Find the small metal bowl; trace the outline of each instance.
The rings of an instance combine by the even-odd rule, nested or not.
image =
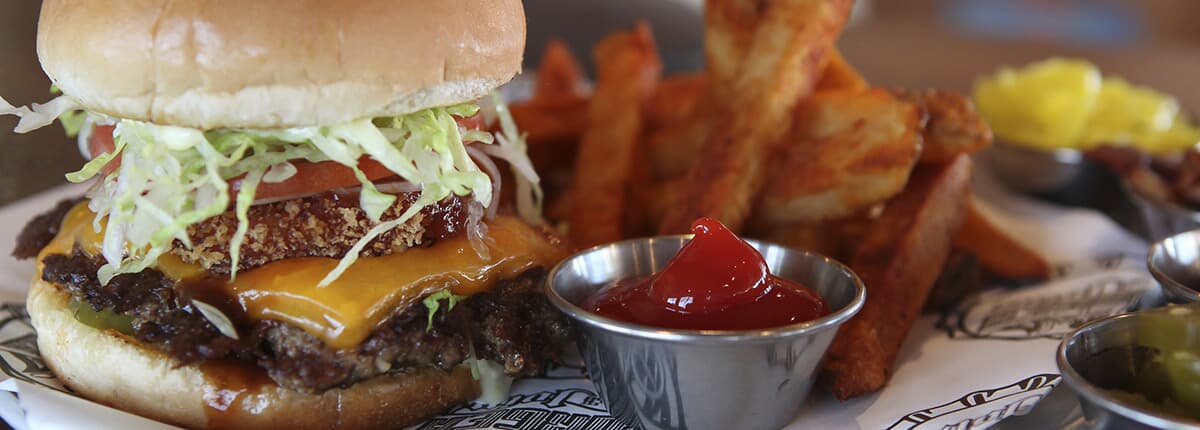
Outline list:
[[[1101,163],[1087,159],[1082,151],[1073,149],[1040,150],[998,140],[994,145],[980,156],[982,163],[997,181],[1013,191],[1062,205],[1090,207],[1107,211],[1126,205],[1125,197],[1112,191],[1120,180],[1117,175]]]
[[[862,308],[866,292],[860,279],[844,265],[820,255],[753,240],[747,241],[762,253],[773,274],[811,287],[821,295],[833,311],[829,315],[812,321],[768,329],[739,331],[666,329],[623,322],[596,315],[580,306],[592,294],[618,280],[657,273],[691,239],[691,235],[634,239],[588,249],[564,260],[548,275],[547,294],[552,302],[573,320],[588,373],[615,418],[648,429],[778,429],[793,420],[813,385],[815,373],[839,326]]]
[[[1057,355],[1057,363],[1066,385],[1078,395],[1088,430],[1179,429],[1200,429],[1200,423],[1127,402],[1108,390],[1131,387],[1136,379],[1143,376],[1137,374],[1151,354],[1149,348],[1137,346],[1136,339],[1140,315],[1161,310],[1143,311],[1111,317],[1091,323],[1069,334],[1060,345]]]
[[[1190,303],[1200,301],[1200,291],[1195,290],[1195,286],[1200,286],[1200,230],[1193,230],[1171,236],[1156,243],[1151,247],[1147,260],[1148,269],[1161,286],[1164,298],[1168,301],[1174,303]]]
[[[1138,209],[1151,241],[1159,241],[1177,234],[1200,228],[1200,212],[1177,204],[1147,195],[1127,180],[1122,180],[1121,184],[1129,198]]]
[[[996,140],[993,146],[985,153],[987,163],[999,181],[1014,191],[1029,194],[1056,194],[1066,191],[1079,182],[1085,171],[1084,157],[1081,151],[1073,149],[1064,149],[1042,150]]]

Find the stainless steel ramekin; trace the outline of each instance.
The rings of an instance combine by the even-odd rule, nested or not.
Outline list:
[[[1140,190],[1128,180],[1122,179],[1121,184],[1126,194],[1137,208],[1142,218],[1151,241],[1159,241],[1177,234],[1200,228],[1200,211],[1189,208],[1148,195]]]
[[[839,326],[861,309],[865,296],[863,284],[853,272],[840,263],[819,255],[754,240],[747,241],[761,252],[775,275],[812,287],[826,300],[833,313],[814,321],[761,330],[724,331],[664,329],[623,322],[596,315],[579,306],[594,292],[618,280],[658,272],[692,236],[660,236],[619,242],[588,249],[566,259],[552,270],[547,280],[547,294],[552,302],[573,320],[588,373],[614,416],[647,429],[777,429],[789,423],[795,416],[813,385],[815,373]]]
[[[1028,194],[1049,194],[1065,192],[1078,185],[1086,175],[1083,153],[1075,149],[1066,148],[1041,150],[997,140],[992,147],[985,152],[985,160],[999,181],[1015,191]]]
[[[1200,292],[1195,288],[1200,287],[1200,230],[1193,230],[1174,235],[1155,243],[1151,248],[1147,260],[1147,265],[1150,272],[1161,285],[1164,298],[1173,303],[1188,303],[1200,301]]]
[[[1090,323],[1067,336],[1060,345],[1057,355],[1057,363],[1065,383],[1078,395],[1089,430],[1200,429],[1200,422],[1192,421],[1132,404],[1115,395],[1109,390],[1132,386],[1135,380],[1143,376],[1137,373],[1146,366],[1141,365],[1152,355],[1145,347],[1139,347],[1136,342],[1139,319],[1143,312],[1162,312],[1162,309],[1143,311],[1115,316]]]

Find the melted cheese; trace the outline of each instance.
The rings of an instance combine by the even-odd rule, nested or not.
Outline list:
[[[282,260],[239,273],[235,281],[207,279],[204,288],[216,288],[236,302],[249,320],[277,320],[300,327],[332,347],[342,349],[355,347],[396,310],[413,305],[429,294],[448,288],[457,295],[469,295],[488,290],[500,279],[510,278],[534,267],[552,265],[565,256],[561,247],[521,221],[511,217],[500,216],[488,223],[488,245],[490,258],[481,258],[471,247],[465,235],[441,240],[431,247],[410,249],[398,254],[359,258],[334,284],[318,288],[317,283],[337,265],[338,259],[311,257]],[[70,253],[75,246],[92,255],[98,255],[103,234],[92,230],[93,213],[83,203],[71,210],[64,219],[59,235],[41,252],[42,256],[54,253]],[[157,268],[172,278],[187,281],[204,276],[201,268],[185,263],[173,255],[165,255],[158,260]]]

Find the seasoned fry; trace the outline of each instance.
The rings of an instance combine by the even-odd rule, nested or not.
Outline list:
[[[580,99],[573,101],[560,101],[561,106],[554,106],[544,103],[537,105],[528,103],[514,104],[508,106],[518,127],[527,137],[529,157],[542,178],[542,184],[548,200],[552,200],[560,192],[567,189],[569,185],[577,150],[579,138],[587,124],[587,100]]]
[[[582,99],[586,94],[586,80],[577,61],[565,43],[558,39],[550,39],[544,49],[538,69],[533,95],[530,102],[536,104],[547,102],[553,103],[561,100]]]
[[[593,53],[598,67],[597,87],[588,108],[588,125],[579,147],[572,184],[571,237],[576,246],[585,247],[622,239],[626,202],[626,195],[634,169],[635,148],[644,124],[643,112],[660,79],[661,65],[649,28],[645,23],[639,23],[633,30],[615,33],[607,37],[596,46]]]
[[[701,149],[707,140],[713,126],[710,119],[705,117],[695,117],[657,130],[649,134],[646,139],[646,144],[655,177],[660,180],[672,179],[686,175],[691,165],[696,159]]]
[[[772,147],[790,127],[795,104],[810,94],[832,43],[844,25],[850,8],[850,0],[780,0],[769,3],[757,27],[745,60],[740,67],[730,105],[717,117],[712,134],[688,174],[688,189],[682,202],[670,211],[659,226],[659,233],[685,232],[693,220],[701,216],[715,217],[736,231],[740,230],[751,210],[751,206],[766,182],[767,160]]]
[[[701,104],[705,102],[709,84],[707,75],[703,73],[688,73],[675,75],[664,79],[660,84],[648,108],[647,114],[649,126],[655,128],[669,126],[692,118],[702,108]]]
[[[577,143],[587,124],[587,99],[585,79],[576,60],[561,41],[551,40],[544,50],[539,68],[533,97],[523,102],[511,104],[509,108],[519,129],[526,135],[529,155],[536,169],[543,176],[543,186],[549,200],[554,200],[569,182],[571,166],[576,156]]]
[[[962,303],[968,297],[984,289],[983,270],[977,257],[969,251],[953,247],[940,275],[931,290],[925,304],[922,309],[923,314],[937,314],[951,311]]]
[[[532,145],[550,142],[572,142],[578,139],[582,134],[587,125],[588,105],[588,99],[561,99],[554,103],[545,102],[539,103],[514,103],[509,106],[510,111],[521,132],[527,134],[527,140]]]
[[[706,62],[712,81],[713,99],[718,100],[727,100],[732,96],[740,65],[745,56],[755,32],[755,28],[760,18],[761,0],[706,0],[705,5],[705,21],[704,44]]]
[[[553,223],[568,222],[572,205],[572,201],[571,194],[567,192],[560,192],[552,195],[548,194],[545,206],[544,214],[547,219],[553,222],[551,225],[556,225]]]
[[[853,255],[856,246],[865,234],[865,230],[873,223],[874,219],[866,216],[868,214],[856,214],[856,216],[839,220],[806,224],[797,224],[777,227],[765,232],[754,234],[754,237],[796,248],[815,252],[840,261],[848,261]]]
[[[773,224],[807,223],[844,217],[890,198],[903,190],[920,153],[922,114],[915,106],[898,100],[883,90],[876,89],[863,92],[848,92],[844,91],[816,93],[798,108],[793,132],[798,141],[786,142],[771,170],[773,174],[764,189],[762,200],[756,210],[757,219]]]
[[[920,163],[945,163],[960,154],[971,153],[989,147],[992,143],[992,134],[990,129],[982,118],[975,110],[972,102],[964,95],[954,92],[935,90],[914,91],[898,89],[892,91],[898,98],[916,104],[928,113],[928,120],[923,134],[925,138]]]
[[[965,216],[972,166],[969,158],[963,154],[948,164],[921,166],[915,172],[907,189],[892,201],[872,226],[851,261],[851,266],[866,285],[867,299],[861,311],[843,326],[834,340],[827,360],[823,367],[824,380],[834,395],[843,400],[876,391],[882,387],[891,376],[898,350],[919,314],[923,305],[949,254],[952,240]]]
[[[1052,267],[1045,258],[1016,241],[1008,234],[992,223],[976,204],[971,203],[963,226],[955,237],[954,246],[970,252],[976,256],[984,269],[993,274],[1013,279],[1048,279],[1052,274]]]
[[[642,218],[641,224],[650,228],[656,227],[659,221],[671,207],[677,204],[685,187],[684,177],[644,184],[633,188],[631,195],[631,204]],[[649,232],[643,232],[643,235],[652,234]]]
[[[830,50],[828,62],[820,77],[816,87],[818,91],[831,91],[835,90],[848,91],[863,91],[869,88],[869,84],[844,57],[838,49]]]

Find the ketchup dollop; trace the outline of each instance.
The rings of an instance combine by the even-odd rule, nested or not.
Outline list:
[[[691,227],[694,236],[658,274],[621,280],[590,297],[584,305],[593,312],[614,319],[656,327],[701,330],[741,330],[769,328],[813,320],[831,312],[822,298],[812,290],[800,284],[771,275],[764,259],[756,250],[715,219],[699,218]]]

